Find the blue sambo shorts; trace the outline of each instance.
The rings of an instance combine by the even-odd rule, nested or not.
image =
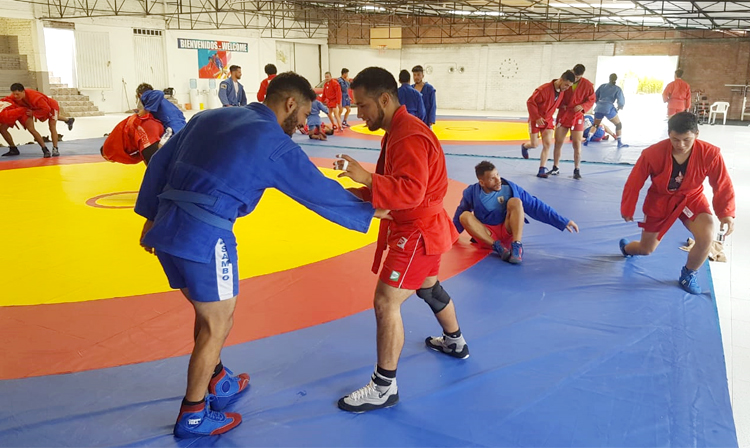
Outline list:
[[[605,117],[609,120],[610,120],[618,114],[618,112],[616,108],[612,104],[609,111],[605,113],[601,112],[595,112],[595,119],[601,120],[604,116]]]
[[[236,247],[227,247],[223,240],[219,239],[216,244],[211,260],[207,263],[196,262],[179,257],[157,250],[156,254],[168,279],[171,288],[180,289],[187,288],[191,300],[202,302],[210,302],[231,299],[239,294],[239,279]]]

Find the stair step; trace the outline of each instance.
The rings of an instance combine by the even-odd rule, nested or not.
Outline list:
[[[94,103],[90,101],[80,100],[61,100],[57,99],[59,105],[64,108],[74,107],[81,106],[91,107],[95,107]]]
[[[49,96],[53,96],[55,97],[59,95],[77,95],[79,91],[75,88],[51,88],[50,91],[51,91],[51,95]]]
[[[85,95],[55,95],[53,96],[58,102],[77,101],[89,101],[89,97]]]
[[[55,86],[57,85],[62,86],[61,82],[61,78],[59,77],[50,76],[49,78],[50,84],[51,86]]]

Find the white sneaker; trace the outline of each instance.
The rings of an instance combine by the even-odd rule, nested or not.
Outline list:
[[[428,337],[425,341],[426,345],[430,348],[456,358],[465,359],[469,357],[469,350],[464,338],[461,336],[457,338],[451,338],[444,335],[439,337]]]
[[[389,407],[397,404],[399,399],[397,386],[395,377],[392,381],[390,385],[382,386],[375,383],[375,373],[370,382],[365,386],[338,400],[338,407],[343,410],[351,412],[358,413]]]

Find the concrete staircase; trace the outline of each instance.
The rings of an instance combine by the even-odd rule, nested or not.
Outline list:
[[[69,88],[66,84],[62,84],[59,77],[50,76],[50,91],[49,96],[57,100],[65,116],[72,117],[104,116],[104,114],[90,101],[88,96],[81,95],[76,88]]]
[[[28,69],[27,56],[19,54],[18,50],[17,37],[11,36],[0,35],[0,98],[10,94],[10,86],[14,83],[20,83],[27,87],[37,89],[35,78]]]

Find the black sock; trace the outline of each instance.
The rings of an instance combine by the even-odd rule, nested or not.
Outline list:
[[[462,334],[460,328],[456,331],[457,332],[451,333],[444,332],[444,335],[450,338],[457,338],[461,337]]]
[[[376,372],[383,377],[390,379],[392,379],[396,378],[396,374],[397,370],[388,370],[384,369],[379,366],[376,367]]]
[[[559,169],[559,167],[555,165],[553,165],[553,170],[558,169]]]
[[[182,406],[194,406],[202,404],[206,401],[203,400],[195,402],[189,401],[188,402],[187,398],[183,398],[182,402]]]
[[[214,378],[220,374],[224,369],[223,363],[220,361],[215,368],[212,378]]]

